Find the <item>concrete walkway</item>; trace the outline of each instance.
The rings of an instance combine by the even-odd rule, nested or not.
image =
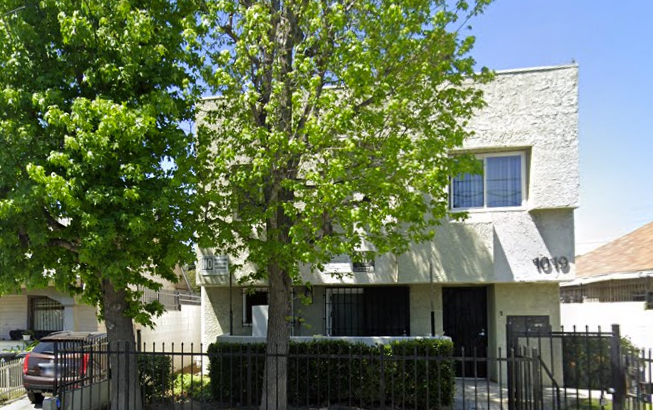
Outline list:
[[[0,404],[0,408],[3,410],[29,410],[40,409],[43,407],[40,404],[36,405],[32,404],[25,395],[25,397],[4,404]]]
[[[509,405],[508,387],[483,379],[468,379],[456,378],[456,391],[452,410],[507,410]],[[537,400],[532,396],[532,392],[523,392],[524,400],[530,403],[525,407],[532,409],[542,408],[544,410],[552,410],[574,408],[579,400],[587,399],[598,400],[601,396],[601,392],[577,389],[560,389],[558,395],[552,387],[545,387],[542,393],[542,397]],[[607,402],[611,402],[612,398],[611,394],[603,393]],[[539,404],[534,405],[535,401]]]

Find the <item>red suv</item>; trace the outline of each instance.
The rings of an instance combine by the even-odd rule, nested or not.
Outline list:
[[[54,393],[57,383],[64,383],[68,385],[82,385],[88,382],[90,373],[95,373],[95,378],[98,374],[106,371],[107,366],[101,364],[106,360],[99,360],[100,355],[93,354],[101,349],[102,343],[106,341],[106,335],[102,333],[78,332],[65,331],[53,333],[41,339],[39,344],[29,353],[25,356],[23,366],[23,385],[27,392],[29,400],[33,403],[42,403],[45,393]],[[55,354],[59,357],[55,361]]]

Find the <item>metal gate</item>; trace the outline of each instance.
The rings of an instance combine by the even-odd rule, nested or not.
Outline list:
[[[514,371],[509,371],[508,378],[509,394],[516,399],[510,402],[521,403],[525,384],[532,386],[533,400],[528,400],[534,410],[600,409],[611,405],[613,410],[633,410],[650,409],[652,364],[651,352],[646,353],[638,350],[628,344],[627,340],[621,338],[619,325],[613,325],[610,332],[596,331],[577,331],[574,327],[573,331],[554,331],[547,325],[532,326],[509,323],[507,327],[507,344],[511,355],[518,357],[528,352],[536,361],[537,370],[533,373],[532,380],[524,380],[522,375]],[[522,410],[511,405],[511,410]]]

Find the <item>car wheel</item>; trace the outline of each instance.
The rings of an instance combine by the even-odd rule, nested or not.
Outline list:
[[[28,392],[27,395],[31,403],[36,404],[40,404],[43,402],[44,398],[43,394],[42,393]]]

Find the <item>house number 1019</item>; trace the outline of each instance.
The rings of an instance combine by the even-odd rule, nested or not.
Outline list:
[[[555,271],[565,271],[569,268],[569,263],[567,258],[563,256],[549,258],[545,256],[538,258],[534,258],[533,262],[538,269],[538,271],[543,271],[548,274],[552,272],[552,267],[555,267]]]

